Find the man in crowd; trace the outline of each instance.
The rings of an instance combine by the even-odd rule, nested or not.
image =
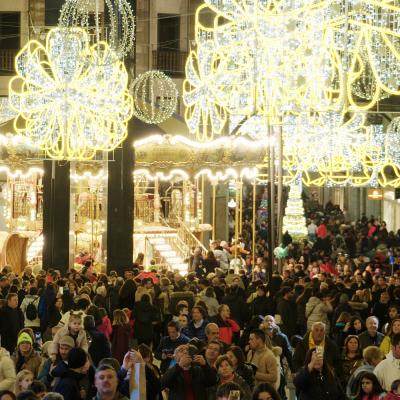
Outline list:
[[[366,326],[367,330],[359,335],[360,349],[361,351],[369,346],[379,346],[383,340],[384,336],[381,332],[378,332],[379,324],[379,319],[374,316],[369,316],[366,321]]]
[[[268,383],[278,389],[279,385],[279,364],[273,352],[269,349],[267,347],[265,343],[266,339],[265,333],[260,329],[255,329],[250,333],[249,342],[250,350],[247,357],[248,362],[256,366],[257,370],[255,374],[255,380],[256,384],[263,383]]]
[[[16,347],[17,343],[18,335],[21,329],[24,328],[24,317],[22,311],[18,307],[18,295],[15,293],[9,293],[6,298],[7,303],[4,308],[0,310],[0,327],[1,345],[11,354],[13,353]]]
[[[117,389],[118,387],[118,380],[117,373],[111,366],[107,365],[103,365],[97,368],[95,376],[95,386],[97,390],[96,396],[94,400],[128,400],[128,398],[119,393]]]

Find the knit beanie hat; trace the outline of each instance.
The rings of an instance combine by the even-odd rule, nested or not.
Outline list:
[[[80,368],[84,366],[87,360],[87,355],[85,351],[83,349],[79,348],[73,348],[69,351],[68,356],[68,367],[71,368],[75,369]]]
[[[32,345],[33,343],[33,341],[31,337],[28,333],[24,332],[23,332],[18,336],[17,345],[17,346],[21,344],[22,343],[28,343]]]

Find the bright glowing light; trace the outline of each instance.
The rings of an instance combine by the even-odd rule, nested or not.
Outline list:
[[[132,115],[132,99],[127,90],[128,75],[122,61],[107,63],[107,59],[114,54],[106,42],[101,42],[89,48],[88,34],[81,28],[55,28],[48,33],[45,47],[37,41],[30,41],[18,54],[15,62],[17,74],[9,83],[9,96],[11,107],[19,113],[14,125],[16,131],[27,136],[53,159],[79,160],[92,159],[98,151],[111,151],[127,137],[127,123]]]

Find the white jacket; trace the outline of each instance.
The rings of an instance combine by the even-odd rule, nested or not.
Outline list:
[[[14,363],[11,358],[9,353],[5,348],[0,347],[0,390],[9,390],[14,391],[14,388],[16,379],[16,375]]]
[[[21,304],[20,308],[24,315],[24,326],[33,328],[32,327],[36,328],[40,327],[40,322],[38,310],[38,306],[40,299],[41,298],[37,295],[31,295],[27,294],[24,298]],[[34,303],[33,304],[36,308],[37,313],[37,317],[35,320],[31,320],[27,318],[26,314],[26,310],[28,306],[30,303]]]
[[[388,392],[391,390],[391,385],[393,381],[400,378],[400,359],[395,359],[391,350],[386,356],[386,358],[377,365],[374,370],[374,373],[377,377],[383,389]]]

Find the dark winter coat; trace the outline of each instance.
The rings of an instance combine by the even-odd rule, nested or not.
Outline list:
[[[162,353],[170,354],[172,355],[177,347],[181,345],[185,344],[189,342],[189,338],[182,334],[174,341],[168,336],[163,337],[160,342],[155,352],[155,359],[161,360],[160,369],[163,374],[168,368],[170,364],[172,359],[168,358],[164,360],[162,358]]]
[[[295,301],[291,301],[282,298],[277,301],[277,312],[281,317],[282,321],[282,325],[280,327],[283,333],[284,333],[290,338],[297,333],[297,307]]]
[[[60,378],[58,382],[54,388],[54,392],[60,393],[64,398],[64,400],[77,400],[81,399],[80,392],[80,382],[85,376],[74,371],[68,368],[68,366],[64,362],[60,362],[55,368],[52,372],[52,376]]]
[[[319,373],[315,371],[309,372],[308,369],[303,367],[296,375],[294,381],[296,388],[297,400],[346,400],[346,397],[340,384],[339,380],[335,377],[333,382],[329,382],[326,377],[320,377]]]
[[[124,356],[129,349],[130,327],[129,323],[124,325],[113,325],[113,329],[111,337],[112,353],[114,358],[115,358],[122,364]]]
[[[87,332],[89,347],[88,351],[92,359],[94,366],[97,367],[99,362],[104,358],[111,358],[111,350],[110,343],[104,334],[95,329]]]
[[[18,334],[21,329],[24,328],[24,316],[21,310],[17,308],[15,309],[11,308],[7,305],[2,309],[0,311],[0,326],[1,346],[5,348],[11,354],[13,353],[16,347]]]
[[[203,366],[195,365],[190,369],[192,380],[192,386],[195,400],[206,400],[207,393],[206,392],[206,388],[215,385],[217,382],[217,375],[216,370],[207,365]],[[176,365],[168,369],[161,378],[161,385],[162,389],[169,388],[169,400],[185,400],[184,380],[183,371],[179,365]]]
[[[150,303],[141,300],[141,301],[135,303],[133,310],[133,317],[135,321],[134,335],[138,340],[149,341],[153,340],[153,321],[156,321],[157,317],[157,308]]]

